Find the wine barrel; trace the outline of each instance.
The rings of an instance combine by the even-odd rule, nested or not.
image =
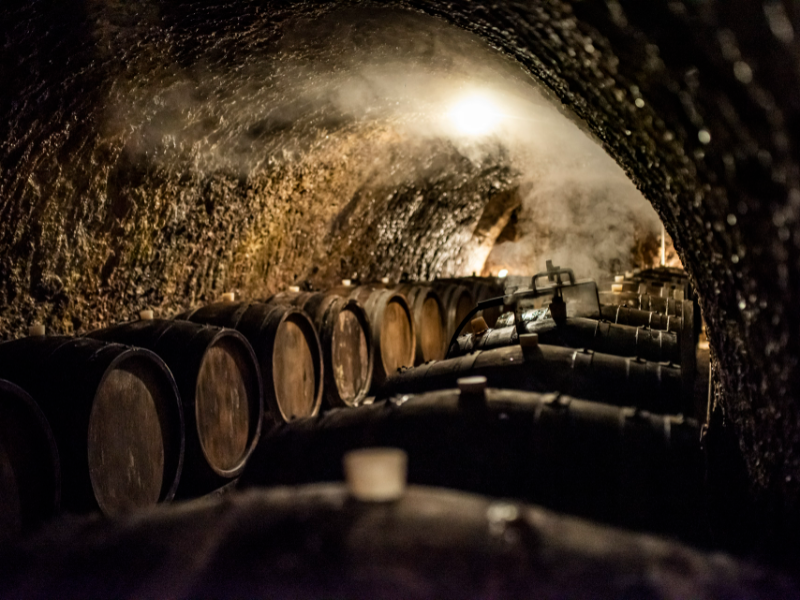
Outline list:
[[[714,547],[712,551],[661,536],[612,527],[513,500],[416,485],[409,486],[399,500],[391,502],[355,502],[344,483],[340,482],[261,489],[232,495],[223,502],[195,502],[176,510],[157,509],[137,518],[50,528],[21,547],[0,548],[5,571],[0,581],[0,597],[45,600],[56,598],[213,598],[217,600],[260,598],[320,599],[325,598],[435,600],[455,598],[548,599],[687,600],[704,598],[770,600],[800,598],[800,586],[792,572],[731,556]],[[644,502],[636,510],[648,509]]]
[[[599,299],[602,305],[609,305],[620,306],[648,311],[652,311],[667,315],[676,316],[682,316],[684,311],[683,304],[684,300],[679,300],[672,298],[665,298],[631,292],[599,292]]]
[[[454,334],[457,327],[462,321],[476,305],[472,292],[468,287],[457,282],[437,281],[432,282],[434,287],[439,293],[445,309],[447,324],[447,344]],[[465,333],[472,333],[471,325],[467,324],[462,331]]]
[[[574,348],[587,348],[594,351],[612,355],[636,357],[655,362],[670,362],[682,365],[683,359],[677,334],[662,331],[614,324],[586,318],[569,317],[558,323],[552,319],[523,323],[524,333],[537,333],[539,343]],[[519,344],[519,332],[515,326],[489,330],[481,335],[468,334],[457,339],[456,343],[449,353],[449,357],[462,356],[476,350],[483,350]],[[695,359],[693,350],[685,360]]]
[[[502,286],[496,284],[493,280],[482,278],[475,281],[472,291],[475,305],[486,300],[502,296],[505,294]],[[483,310],[481,314],[489,327],[494,327],[505,307],[500,306]]]
[[[475,375],[486,376],[490,386],[537,392],[559,392],[585,399],[623,406],[633,406],[661,414],[691,413],[692,396],[684,394],[680,368],[676,366],[582,350],[539,344],[532,347],[510,346],[488,350],[480,350],[465,356],[434,362],[408,369],[389,378],[376,396],[383,398],[398,394],[411,394],[456,387],[457,378]]]
[[[29,532],[57,513],[60,505],[61,481],[59,458],[54,436],[44,414],[28,393],[8,381],[0,380],[0,542],[6,542],[25,532]]]
[[[293,305],[305,311],[311,318],[319,336],[324,362],[324,397],[329,407],[343,407],[359,405],[368,394],[372,380],[374,353],[368,317],[362,305],[356,300],[343,298],[335,294],[318,292],[283,292],[270,299],[273,303]]]
[[[382,385],[387,377],[402,367],[413,366],[416,346],[416,329],[413,316],[407,300],[402,294],[377,286],[364,285],[353,288],[349,287],[334,288],[333,292],[343,296],[358,300],[364,307],[369,319],[374,351],[372,388]]]
[[[439,360],[445,357],[448,341],[447,336],[447,324],[444,308],[438,293],[431,287],[423,284],[403,284],[394,289],[406,297],[412,312],[415,321],[416,339],[415,364],[419,365],[430,360]]]
[[[672,315],[667,315],[653,311],[648,311],[615,305],[603,305],[601,308],[601,314],[602,318],[616,324],[640,327],[648,327],[652,329],[673,332],[679,332],[682,328],[682,318]]]
[[[298,308],[279,304],[222,302],[201,307],[177,317],[191,321],[234,329],[243,335],[251,344],[257,357],[264,388],[265,401],[273,418],[279,421],[284,421],[311,416],[318,412],[321,406],[324,370],[320,343],[316,330],[308,315]]]
[[[489,299],[504,296],[504,289],[505,280],[491,277],[487,277],[469,276],[471,277],[449,278],[436,279],[437,282],[443,284],[456,284],[466,287],[472,295],[473,308],[480,302]],[[494,327],[499,317],[503,311],[503,307],[493,307],[483,311],[481,315],[484,319],[489,327]],[[469,327],[466,330],[471,331]]]
[[[186,458],[183,473],[177,493],[180,498],[192,497],[206,493],[240,474],[260,435],[263,412],[261,381],[252,347],[239,332],[182,321],[156,320],[143,320],[120,324],[88,334],[92,338],[129,344],[146,348],[162,357],[175,377],[182,401],[186,427]]]
[[[524,499],[558,510],[635,527],[681,533],[694,538],[703,531],[703,458],[699,444],[699,425],[695,420],[659,415],[567,397],[489,388],[482,398],[465,400],[463,391],[447,390],[387,401],[346,411],[334,410],[300,425],[279,427],[265,435],[243,476],[241,486],[273,486],[339,480],[343,455],[354,449],[376,446],[401,448],[408,453],[408,478],[411,483],[459,489],[499,497]]]
[[[680,337],[681,353],[683,357],[695,356],[700,330],[699,306],[695,301],[655,297],[644,294],[600,292],[600,302],[605,306],[601,306],[601,314],[609,314],[609,305],[618,306],[659,313],[668,317],[676,317],[680,319]],[[696,359],[685,361],[683,377],[687,395],[693,387],[697,374]]]
[[[158,356],[146,350],[91,339],[54,336],[35,336],[0,344],[0,376],[10,380],[27,390],[42,408],[53,431],[61,461],[63,506],[69,510],[79,512],[98,510],[109,516],[171,500],[175,494],[182,468],[184,453],[184,430],[183,415],[175,382],[168,368]]]

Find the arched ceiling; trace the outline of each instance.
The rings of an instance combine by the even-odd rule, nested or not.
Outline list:
[[[127,3],[101,0],[34,2],[14,1],[1,7],[3,50],[0,66],[0,247],[0,324],[7,334],[19,333],[31,319],[44,319],[53,330],[79,331],[147,305],[165,308],[209,298],[229,285],[256,293],[306,276],[337,277],[351,269],[371,276],[388,267],[430,275],[457,262],[461,226],[479,221],[485,201],[495,193],[508,193],[518,184],[517,173],[500,152],[474,160],[458,145],[437,140],[418,152],[399,142],[392,122],[367,126],[307,95],[272,98],[266,82],[293,68],[291,59],[264,73],[262,59],[280,45],[326,53],[313,25],[335,8],[399,7],[425,12],[475,34],[523,67],[580,118],[658,211],[698,289],[719,366],[726,418],[734,425],[753,483],[767,509],[777,518],[796,518],[800,504],[800,381],[797,373],[800,219],[800,19],[792,2],[583,0],[492,3],[428,1],[357,3],[235,0]],[[243,132],[225,116],[271,102],[295,108],[296,113],[267,114]],[[310,31],[291,44],[284,24],[305,17]],[[252,144],[274,144],[273,163],[253,161]],[[225,81],[250,81],[227,96]],[[314,198],[337,198],[320,206]],[[395,179],[375,179],[388,170]],[[182,85],[188,72],[194,85]]]

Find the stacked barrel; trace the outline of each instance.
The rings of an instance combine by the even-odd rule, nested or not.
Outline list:
[[[701,413],[692,397],[696,342],[693,303],[681,296],[689,290],[688,282],[672,272],[660,279],[645,273],[636,281],[615,282],[638,286],[651,278],[648,289],[637,290],[638,303],[598,304],[595,313],[578,316],[556,308],[556,298],[536,311],[515,310],[515,298],[505,294],[502,280],[475,277],[395,284],[388,282],[335,289],[335,293],[369,303],[368,318],[374,329],[390,299],[401,295],[406,301],[400,313],[411,321],[372,333],[375,346],[394,340],[393,358],[410,347],[406,332],[413,329],[416,335],[412,366],[393,371],[388,364],[376,366],[373,382],[374,401],[344,412],[333,410],[300,424],[287,424],[269,433],[260,445],[243,480],[246,485],[294,484],[340,478],[343,454],[364,446],[396,446],[409,453],[409,477],[415,482],[527,499],[560,509],[631,526],[676,532],[691,537],[702,530],[703,466],[699,443]],[[475,310],[478,303],[494,298],[486,310]],[[615,286],[613,294],[628,293]]]
[[[344,283],[324,291],[286,290],[257,302],[233,298],[197,307],[169,319],[153,319],[151,313],[77,338],[37,335],[0,345],[0,396],[0,503],[4,509],[0,534],[28,530],[62,509],[75,512],[98,510],[111,516],[178,498],[193,498],[234,484],[272,485],[338,478],[343,453],[358,446],[387,445],[403,447],[412,458],[411,476],[417,482],[528,499],[592,517],[646,527],[678,521],[695,530],[693,510],[672,496],[679,489],[684,500],[700,488],[697,408],[686,380],[695,375],[694,303],[681,297],[689,287],[677,274],[637,274],[617,280],[594,314],[576,316],[558,307],[558,294],[536,311],[517,310],[515,295],[506,295],[502,280],[477,277],[416,282]],[[624,499],[626,486],[636,491]]]

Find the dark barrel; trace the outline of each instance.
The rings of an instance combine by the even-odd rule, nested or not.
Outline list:
[[[456,387],[457,378],[481,374],[486,377],[490,386],[537,392],[559,392],[586,399],[622,406],[632,406],[662,414],[691,413],[692,396],[683,394],[681,370],[676,366],[582,350],[540,344],[533,347],[511,346],[475,352],[466,356],[434,362],[405,370],[389,378],[379,392],[378,397],[387,397],[397,394],[411,394]]]
[[[181,397],[186,425],[186,459],[178,493],[180,497],[190,497],[210,491],[240,474],[260,435],[263,412],[261,381],[253,351],[246,339],[238,332],[184,321],[143,320],[118,325],[88,334],[93,338],[140,346],[160,355],[175,377]]]
[[[415,364],[419,365],[430,360],[439,360],[444,358],[449,340],[446,338],[447,332],[447,324],[444,307],[438,293],[432,287],[422,284],[401,284],[395,289],[406,297],[414,317],[416,334],[416,341]]]
[[[35,336],[0,344],[0,376],[10,380],[27,390],[43,410],[53,431],[61,461],[63,506],[69,510],[78,512],[99,510],[108,515],[114,515],[173,499],[181,474],[184,452],[184,424],[178,392],[171,372],[158,356],[147,350],[83,338]]]
[[[672,298],[665,298],[653,296],[646,294],[639,294],[635,292],[623,292],[619,293],[611,292],[599,292],[599,299],[601,304],[627,307],[647,311],[652,311],[667,315],[682,317],[684,312],[684,300],[679,300]]]
[[[470,277],[450,278],[444,278],[435,280],[437,284],[456,284],[467,288],[472,296],[471,300],[473,306],[482,301],[504,295],[504,288],[505,280],[491,277],[487,277],[469,276]],[[494,327],[498,318],[503,313],[503,307],[492,307],[480,313],[490,328]],[[460,324],[460,319],[456,325]],[[471,332],[471,327],[467,329]]]
[[[603,305],[601,308],[601,314],[602,318],[616,324],[626,325],[638,327],[642,326],[657,330],[675,332],[679,332],[682,327],[682,318],[672,315],[668,315],[657,312],[624,307],[619,305]]]
[[[369,318],[374,354],[372,387],[380,386],[388,376],[396,372],[400,368],[414,365],[416,342],[416,330],[413,316],[405,296],[393,290],[375,286],[366,285],[353,288],[341,287],[332,290],[337,294],[358,300],[362,304]]]
[[[431,283],[439,293],[445,310],[447,325],[447,344],[453,336],[457,327],[475,306],[475,300],[469,287],[463,285],[457,282],[449,282],[446,280],[438,280]],[[468,323],[463,330],[464,333],[472,333],[472,328]]]
[[[472,291],[475,304],[486,300],[504,295],[504,290],[502,285],[498,285],[493,279],[483,278],[479,278],[474,281]],[[499,317],[503,311],[503,307],[494,307],[483,310],[481,314],[489,327],[494,327]]]
[[[703,501],[703,463],[697,422],[673,416],[664,416],[566,397],[489,389],[482,398],[465,403],[457,389],[391,400],[346,411],[334,410],[305,423],[277,428],[263,438],[239,485],[268,486],[339,480],[343,455],[352,449],[374,446],[403,448],[408,454],[409,482],[459,489],[495,496],[519,498],[564,511],[631,526],[682,533],[693,538],[702,535]]]
[[[769,600],[799,598],[800,587],[788,568],[784,572],[725,554],[718,549],[704,550],[672,539],[612,527],[516,501],[412,484],[398,501],[386,503],[354,502],[344,484],[336,483],[257,489],[229,496],[224,502],[194,502],[176,510],[156,509],[136,519],[115,520],[72,527],[51,528],[19,547],[0,549],[0,558],[7,567],[0,581],[0,597],[45,600],[56,598],[213,598],[217,600],[241,600],[250,598],[432,600],[457,598],[518,600],[591,599],[639,600],[707,598]]]
[[[308,315],[300,309],[284,304],[222,302],[201,307],[178,317],[196,322],[234,329],[246,337],[256,353],[263,383],[266,404],[272,415],[279,422],[316,415],[320,408],[322,395],[324,369],[322,359],[322,351],[316,330]]]
[[[0,379],[0,543],[5,543],[22,533],[30,531],[57,513],[60,505],[61,484],[59,458],[54,436],[44,414],[29,394],[16,385]]]
[[[336,294],[319,292],[283,292],[273,297],[270,302],[288,304],[303,309],[311,318],[319,336],[324,362],[324,397],[329,407],[344,407],[357,405],[367,396],[372,380],[374,352],[368,317],[363,307],[357,300],[344,298]]]
[[[587,348],[594,351],[619,356],[637,357],[650,361],[683,364],[680,345],[676,334],[658,330],[614,324],[587,318],[570,317],[558,322],[551,319],[524,323],[525,332],[537,334],[542,344],[575,348]],[[452,357],[465,355],[475,350],[483,350],[519,344],[519,335],[515,326],[487,330],[483,335],[468,334],[458,338],[457,345],[452,348],[448,356]],[[686,360],[695,360],[694,352]]]

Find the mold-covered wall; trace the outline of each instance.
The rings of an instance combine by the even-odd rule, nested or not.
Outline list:
[[[518,174],[500,153],[485,152],[477,162],[464,148],[441,139],[427,147],[424,162],[408,145],[391,119],[368,122],[351,119],[342,105],[267,84],[295,67],[292,52],[327,52],[313,24],[340,3],[242,0],[130,3],[90,0],[3,3],[0,113],[0,326],[11,335],[35,317],[62,331],[78,330],[148,304],[167,311],[181,303],[204,300],[235,286],[256,295],[301,279],[335,278],[353,271],[414,270],[423,277],[458,268],[460,252],[491,193],[516,189]],[[387,0],[378,4],[421,10],[474,33],[532,73],[580,118],[657,209],[699,290],[719,368],[724,414],[734,430],[765,516],[796,519],[800,497],[800,382],[797,369],[800,219],[800,21],[793,2],[588,0],[491,3]],[[308,18],[306,33],[286,42],[282,25],[301,16]],[[287,57],[265,70],[261,58],[280,43],[288,43]],[[252,144],[271,145],[275,152],[250,152]],[[297,112],[270,113],[272,104],[291,107]],[[353,3],[368,13],[374,5]]]

